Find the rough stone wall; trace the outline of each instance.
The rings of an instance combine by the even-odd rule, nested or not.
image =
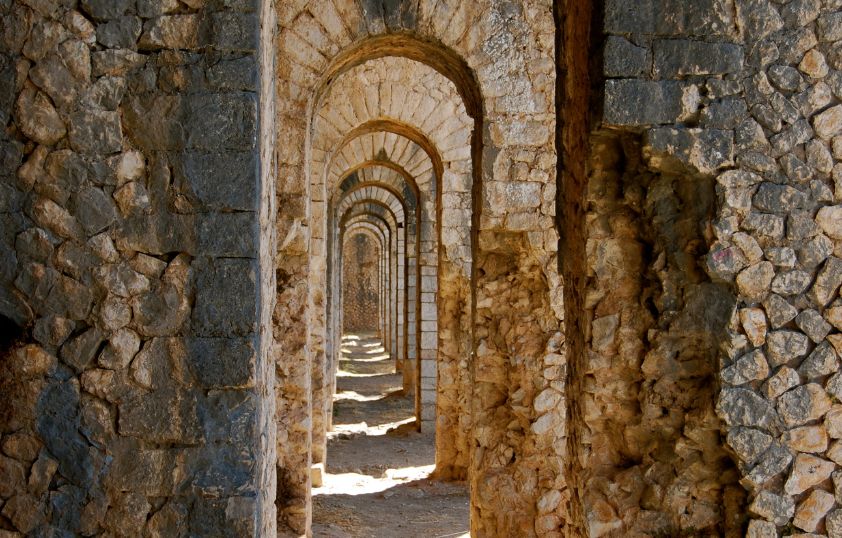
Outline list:
[[[260,284],[271,282],[258,255],[258,244],[270,240],[257,232],[271,211],[261,200],[261,179],[271,175],[270,150],[258,146],[257,132],[271,133],[262,120],[273,104],[259,84],[261,71],[272,68],[272,52],[259,46],[274,30],[270,9],[265,4],[144,1],[44,1],[6,1],[0,4],[0,76],[3,118],[0,223],[0,313],[24,330],[20,341],[0,357],[4,411],[0,427],[0,529],[36,535],[94,534],[168,536],[274,533],[273,404],[267,342],[258,325],[266,318],[271,299],[260,300]]]
[[[555,329],[540,329],[546,341],[558,331],[563,309],[561,286],[555,258],[558,238],[553,219],[555,212],[555,154],[553,142],[554,32],[551,7],[548,1],[439,3],[402,1],[377,4],[321,0],[308,3],[278,3],[280,30],[278,68],[278,122],[283,128],[277,151],[282,164],[283,188],[294,192],[297,200],[309,186],[307,134],[314,118],[312,105],[330,81],[358,64],[390,54],[426,63],[453,81],[474,123],[471,136],[472,184],[472,289],[483,287],[487,274],[495,274],[499,256],[509,260],[501,265],[512,269],[511,282],[525,287],[523,310],[540,311],[531,315],[543,320],[555,319]],[[494,457],[509,425],[505,418],[512,410],[508,400],[489,396],[473,415],[482,425],[471,424],[474,450],[469,459],[475,487],[491,475],[513,477],[521,472],[520,460],[528,461],[536,476],[542,467],[550,474],[560,472],[559,456],[549,466],[535,446],[510,446],[514,461]],[[498,353],[477,354],[469,371],[497,367],[501,360],[515,372],[522,366],[535,374],[521,376],[530,396],[551,383],[543,374],[547,343],[520,346],[506,324],[497,324],[492,320],[506,318],[511,307],[506,294],[484,296],[482,318],[502,332],[488,338],[513,343]],[[558,525],[557,479],[547,481],[549,516],[538,530],[525,511],[509,522],[498,522],[495,514],[506,512],[505,495],[483,500],[483,513],[475,512],[472,525],[487,534],[521,532],[553,533]],[[535,437],[564,444],[563,419],[556,420],[562,427],[538,432]],[[505,388],[489,383],[481,387],[470,381],[466,384],[487,395]],[[544,483],[537,489],[522,489],[523,495],[538,502]],[[530,409],[530,422],[544,415],[557,418],[554,413]],[[478,338],[473,338],[473,350],[486,349]],[[306,205],[301,218],[319,213]],[[307,410],[306,401],[294,401],[296,409]],[[470,301],[471,310],[481,302],[478,296]]]
[[[653,0],[636,3],[609,1],[597,13],[592,51],[604,51],[591,73],[606,81],[595,86],[597,130],[590,135],[587,191],[568,183],[571,207],[581,218],[565,220],[568,236],[586,249],[588,266],[567,265],[566,282],[585,282],[573,332],[581,331],[585,342],[571,345],[569,398],[582,397],[571,414],[571,477],[584,494],[572,500],[573,524],[592,535],[715,532],[722,535],[775,536],[786,530],[833,535],[842,516],[835,504],[838,344],[835,311],[839,284],[839,166],[834,140],[842,130],[838,43],[842,35],[838,1],[709,1],[689,3]],[[573,153],[590,127],[579,121],[579,134],[568,132],[566,149]]]
[[[583,423],[575,426],[581,430],[584,501],[591,535],[673,535],[696,531],[730,536],[739,530],[728,517],[739,515],[742,488],[736,483],[739,476],[720,439],[720,422],[714,411],[718,366],[718,348],[735,302],[728,286],[711,283],[703,268],[715,202],[713,179],[689,174],[659,173],[646,166],[639,138],[603,133],[593,136],[586,216],[588,283],[584,313],[587,357],[578,386]]]
[[[346,239],[343,250],[342,298],[343,316],[343,328],[346,333],[362,332],[379,333],[380,327],[380,255],[380,248],[371,237],[365,234],[357,233]]]

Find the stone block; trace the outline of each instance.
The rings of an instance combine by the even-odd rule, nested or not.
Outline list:
[[[180,159],[175,159],[173,175],[179,180],[184,182],[201,204],[209,209],[220,210],[230,210],[253,211],[257,209],[257,194],[258,188],[257,171],[254,152],[229,152],[219,153],[185,152]]]
[[[118,425],[120,435],[133,437],[150,442],[161,443],[195,444],[203,439],[197,412],[196,395],[175,388],[167,387],[123,400],[119,406],[119,420]]]
[[[88,109],[75,112],[70,116],[69,142],[72,149],[81,153],[89,155],[106,155],[122,151],[122,132],[120,114],[116,112],[92,110]]]
[[[258,47],[260,24],[256,13],[242,13],[229,10],[212,14],[211,19],[211,39],[210,43],[216,50],[227,51],[255,52]]]
[[[631,79],[606,80],[605,90],[604,123],[612,125],[624,125],[631,126],[673,123],[689,111],[685,102],[685,93],[692,94],[691,85],[675,81],[648,81]],[[689,108],[695,109],[695,105]]]
[[[245,336],[256,332],[257,265],[254,261],[240,259],[210,259],[193,263],[196,277],[196,302],[193,312],[193,329],[197,336]]]
[[[743,50],[741,46],[733,43],[714,43],[701,41],[677,39],[655,41],[653,47],[653,71],[656,77],[663,78],[672,78],[689,75],[720,75],[740,72],[743,65]]]
[[[615,36],[607,36],[604,52],[604,74],[608,77],[626,77],[630,78],[641,77],[649,73],[651,69],[651,55],[649,49],[635,45],[623,37]]]
[[[207,76],[208,82],[211,88],[219,90],[231,90],[254,91],[257,89],[257,78],[256,61],[254,56],[248,55],[238,58],[220,61],[207,68]]]
[[[676,35],[694,35],[707,36],[727,35],[735,25],[733,18],[733,7],[721,0],[705,0],[689,3],[678,0],[643,0],[632,2],[620,0],[608,0],[605,6],[605,19],[604,28],[607,33]]]
[[[257,258],[258,254],[255,242],[258,235],[258,225],[256,213],[248,212],[222,213],[213,212],[198,215],[198,251],[200,255],[220,257]]]
[[[254,148],[256,144],[257,104],[256,95],[251,93],[227,93],[225,94],[201,94],[193,96],[189,99],[189,112],[184,127],[187,139],[187,147],[193,149],[216,150],[224,149],[245,150]]]
[[[164,15],[147,21],[139,43],[140,48],[149,50],[166,49],[195,49],[200,43],[199,39],[201,16],[196,14],[183,14],[178,15]]]
[[[133,16],[124,16],[110,20],[105,23],[98,25],[96,29],[97,41],[104,46],[108,48],[124,48],[129,49],[134,47],[140,34],[142,25],[140,18]]]
[[[257,359],[256,354],[252,341],[245,339],[217,338],[190,338],[188,342],[188,360],[195,378],[205,388],[241,388],[253,385]]]

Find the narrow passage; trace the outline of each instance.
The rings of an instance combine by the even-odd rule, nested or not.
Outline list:
[[[323,486],[313,489],[313,535],[318,538],[372,537],[395,538],[448,538],[467,537],[469,526],[469,498],[466,484],[428,480],[434,468],[435,434],[431,425],[419,434],[415,429],[413,399],[403,394],[401,374],[395,372],[394,363],[377,337],[370,334],[343,335],[334,406],[333,430],[328,433],[327,468],[323,478]]]

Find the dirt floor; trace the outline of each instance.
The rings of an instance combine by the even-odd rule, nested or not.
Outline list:
[[[328,435],[327,467],[322,486],[313,490],[313,535],[317,538],[453,538],[469,536],[468,493],[464,483],[448,483],[426,479],[434,467],[434,447],[435,433],[431,425],[419,433],[415,431],[413,398],[401,395],[401,375],[395,373],[394,362],[384,352],[379,340],[365,335],[347,335],[343,340],[343,350],[337,382],[337,393],[334,397],[334,429]]]

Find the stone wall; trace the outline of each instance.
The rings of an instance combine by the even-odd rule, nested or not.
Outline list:
[[[343,330],[347,333],[380,333],[380,275],[381,267],[380,246],[374,243],[373,238],[365,234],[357,233],[346,239],[343,250],[342,299],[343,317]]]
[[[592,119],[561,126],[567,153],[588,156],[587,180],[575,169],[564,186],[571,215],[563,220],[564,233],[587,258],[587,266],[566,264],[566,283],[584,287],[568,291],[579,304],[567,333],[584,339],[570,344],[571,365],[568,394],[572,404],[570,476],[584,494],[570,503],[575,525],[594,536],[708,531],[729,535],[775,536],[786,528],[809,532],[837,532],[833,477],[837,467],[834,449],[837,355],[834,306],[842,277],[838,270],[838,172],[834,141],[840,130],[838,57],[838,2],[709,1],[689,3],[653,0],[636,3],[609,1],[596,14],[591,51],[603,51],[589,67],[583,57],[565,53],[563,65],[580,78],[566,88],[583,103],[590,89],[600,106]]]
[[[482,337],[473,333],[460,341],[463,365],[451,370],[469,376],[454,383],[461,389],[459,405],[473,405],[469,421],[450,422],[450,431],[470,431],[461,446],[472,450],[459,464],[467,466],[476,491],[495,480],[504,493],[475,501],[472,526],[480,534],[554,533],[561,524],[562,457],[555,452],[550,457],[542,447],[565,443],[564,410],[556,406],[564,389],[556,368],[546,372],[545,361],[561,363],[560,321],[563,313],[562,290],[556,258],[558,236],[555,227],[555,152],[553,143],[554,29],[550,2],[393,2],[378,4],[319,0],[306,4],[279,2],[278,105],[279,207],[292,206],[295,215],[280,223],[279,243],[321,248],[320,242],[306,237],[323,229],[322,208],[327,195],[312,164],[318,157],[312,136],[319,100],[341,76],[367,62],[395,55],[426,64],[452,81],[471,120],[470,145],[463,147],[471,162],[470,182],[453,183],[462,190],[448,202],[457,207],[471,200],[470,284],[453,290],[462,296],[446,306],[452,314],[461,310],[464,320],[481,319]],[[300,417],[307,417],[310,373],[284,380],[294,386],[280,396],[279,406]],[[291,293],[283,298],[314,311],[295,313],[313,320],[322,315],[316,302],[300,301],[309,269],[300,274],[291,273],[283,288]],[[295,334],[279,334],[279,346],[294,348],[281,369],[293,369],[306,360],[308,341]],[[311,447],[297,441],[287,449],[295,455],[278,457],[286,463],[304,460]],[[520,494],[519,508],[509,519],[497,517],[508,510],[506,500]],[[308,506],[306,489],[295,486],[292,497],[298,505]],[[316,259],[296,247],[296,268]],[[452,335],[477,326],[459,321],[447,327]],[[537,500],[546,496],[537,528],[534,518]],[[367,111],[368,103],[357,99],[349,109]],[[436,143],[432,153],[441,154],[451,146]],[[293,423],[279,425],[279,438],[285,429],[295,430]],[[358,132],[351,123],[345,132],[349,138]],[[481,380],[491,370],[506,372]],[[508,383],[509,372],[523,388]],[[297,473],[298,464],[290,466],[289,476]],[[467,179],[461,169],[452,178]],[[306,513],[289,513],[299,521]],[[532,399],[547,391],[537,405]],[[497,285],[510,291],[495,294]],[[522,321],[536,325],[522,330]],[[422,242],[432,231],[421,231]],[[488,289],[481,298],[474,291]],[[373,129],[389,132],[378,123]]]
[[[261,19],[272,27],[271,10],[264,4],[145,1],[46,1],[7,1],[0,5],[3,136],[0,183],[0,261],[0,312],[24,330],[20,340],[0,358],[5,405],[0,438],[0,529],[39,534],[96,534],[168,536],[271,533],[274,528],[273,415],[266,339],[259,337],[258,322],[266,317],[258,283],[268,280],[258,255],[259,226],[270,210],[258,202],[271,158],[257,144],[257,132],[271,132],[262,121],[272,104],[259,87],[260,73],[271,66],[272,54],[261,49]]]

